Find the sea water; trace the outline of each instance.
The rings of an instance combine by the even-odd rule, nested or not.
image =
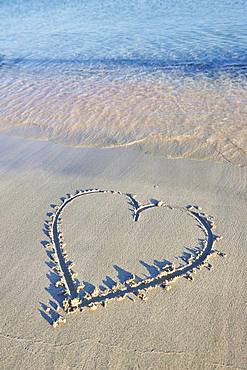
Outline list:
[[[247,164],[247,20],[247,1],[233,0],[134,0],[49,1],[45,0],[0,0],[0,129],[6,133],[51,140],[71,145],[106,147],[137,146],[141,149],[162,154],[168,157],[179,157],[222,160],[241,165]]]

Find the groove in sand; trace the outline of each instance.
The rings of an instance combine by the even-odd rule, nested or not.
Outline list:
[[[138,202],[133,194],[110,190],[90,189],[77,191],[74,195],[68,194],[67,198],[63,198],[61,206],[55,206],[55,212],[49,215],[51,220],[47,223],[48,227],[49,242],[45,246],[48,254],[51,260],[51,270],[57,274],[58,279],[55,285],[58,295],[62,296],[63,300],[61,305],[64,313],[71,313],[81,311],[87,308],[94,310],[101,306],[105,307],[107,303],[112,300],[121,300],[132,294],[144,301],[147,299],[146,294],[148,290],[159,286],[165,290],[171,289],[170,283],[181,277],[185,277],[189,280],[193,280],[192,274],[198,269],[205,267],[209,270],[213,267],[207,260],[214,255],[225,256],[225,254],[213,248],[215,244],[221,237],[213,234],[212,230],[215,226],[211,218],[201,211],[198,206],[175,207],[156,201],[143,205]],[[154,207],[166,207],[170,209],[176,209],[187,214],[195,219],[203,231],[206,238],[202,248],[195,249],[184,265],[176,266],[172,263],[161,268],[156,276],[143,279],[136,280],[133,274],[126,280],[124,284],[118,284],[111,289],[100,291],[96,288],[92,293],[84,292],[84,287],[76,277],[72,262],[69,260],[65,250],[65,245],[60,227],[62,220],[61,216],[66,206],[81,196],[106,193],[115,194],[127,197],[129,204],[131,204],[133,209],[133,220],[138,222],[141,212]],[[65,322],[65,317],[59,313],[60,309],[59,306],[54,310],[43,304],[43,309],[47,312],[43,314],[54,327]]]

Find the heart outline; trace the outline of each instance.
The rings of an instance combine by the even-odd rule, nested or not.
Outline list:
[[[183,207],[173,207],[160,201],[153,200],[153,202],[143,205],[137,201],[135,196],[130,193],[123,193],[119,191],[96,189],[77,190],[75,194],[67,194],[66,198],[60,198],[63,202],[58,206],[53,205],[55,212],[46,214],[51,218],[47,223],[45,232],[49,238],[49,242],[42,242],[45,248],[48,256],[51,260],[49,266],[59,277],[55,285],[58,290],[58,294],[64,296],[62,304],[62,308],[65,314],[82,311],[86,308],[94,310],[101,306],[105,307],[107,302],[114,299],[121,300],[125,298],[131,293],[137,296],[142,300],[146,300],[146,291],[159,286],[167,290],[171,289],[169,283],[179,278],[184,277],[190,280],[194,280],[192,274],[203,266],[210,270],[212,266],[208,261],[211,256],[218,255],[224,257],[225,254],[213,248],[216,242],[222,238],[222,237],[211,232],[215,227],[212,217],[207,215],[197,206],[191,205]],[[83,291],[84,287],[76,277],[71,260],[69,260],[65,250],[65,245],[60,227],[62,220],[61,216],[66,206],[81,196],[102,193],[106,193],[122,195],[127,198],[133,209],[133,220],[138,222],[141,212],[150,208],[163,206],[172,209],[178,209],[192,216],[197,222],[203,231],[206,237],[202,249],[196,249],[195,255],[191,255],[186,264],[176,268],[173,263],[160,270],[159,274],[153,277],[142,279],[139,282],[135,281],[135,276],[132,274],[131,278],[125,281],[125,284],[119,284],[114,288],[101,292],[96,287],[93,293],[86,293],[82,298],[79,291]],[[51,302],[52,308],[42,303],[41,304],[43,311],[40,310],[41,315],[48,320],[49,323],[56,327],[65,322],[66,318],[60,312],[61,307]]]

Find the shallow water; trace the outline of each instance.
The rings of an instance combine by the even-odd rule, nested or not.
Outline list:
[[[13,134],[49,139],[72,145],[103,146],[137,145],[145,150],[162,153],[169,157],[210,158],[245,165],[247,146],[246,104],[247,74],[247,2],[220,0],[216,2],[210,0],[188,1],[94,1],[80,1],[22,1],[0,1],[0,129]]]

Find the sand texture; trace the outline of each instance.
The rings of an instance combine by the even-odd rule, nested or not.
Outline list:
[[[0,193],[1,230],[0,234],[1,292],[0,367],[6,369],[246,369],[246,363],[246,256],[247,169],[228,163],[216,163],[209,161],[171,160],[136,149],[117,148],[113,149],[75,148],[50,143],[15,138],[1,134],[0,139]]]

